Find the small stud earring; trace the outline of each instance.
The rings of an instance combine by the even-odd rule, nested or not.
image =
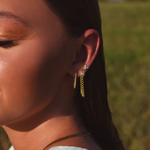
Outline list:
[[[76,74],[75,72],[74,82],[73,86],[74,84],[74,89],[76,89],[77,76],[77,72]]]
[[[84,69],[87,70],[90,68],[86,65],[84,65]]]

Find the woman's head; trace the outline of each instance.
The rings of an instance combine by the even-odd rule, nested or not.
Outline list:
[[[81,115],[86,128],[90,131],[97,142],[104,150],[109,148],[107,142],[111,143],[111,148],[117,150],[117,147],[122,147],[121,143],[113,126],[109,109],[107,102],[107,93],[105,71],[105,67],[103,55],[103,49],[101,29],[101,22],[97,0],[17,0],[1,0],[0,9],[0,41],[6,41],[4,42],[0,42],[0,104],[2,108],[0,111],[0,124],[5,125],[23,120],[32,116],[39,111],[41,111],[48,106],[51,108],[48,112],[53,112],[57,110],[55,104],[61,103],[65,108],[67,102],[62,98],[73,99],[74,93],[78,99],[78,103]],[[75,72],[77,72],[79,77],[85,63],[87,65],[91,68],[87,72],[85,78],[85,89],[86,95],[85,99],[81,98],[78,87],[76,90],[76,94],[73,90],[73,77]],[[60,98],[62,101],[56,101]],[[14,42],[6,42],[10,40]]]
[[[1,43],[0,52],[0,83],[1,101],[0,101],[2,109],[0,111],[0,124],[4,125],[17,122],[23,120],[44,109],[48,105],[54,105],[50,107],[51,113],[56,110],[56,102],[60,103],[61,107],[67,101],[61,99],[72,99],[74,97],[73,82],[73,77],[75,72],[78,72],[78,77],[85,63],[90,66],[97,52],[99,43],[99,38],[98,34],[95,30],[91,29],[81,33],[80,36],[76,37],[68,32],[61,16],[57,15],[53,10],[53,8],[48,8],[49,6],[41,0],[34,0],[30,1],[16,0],[15,2],[10,0],[2,0],[0,7],[0,39]],[[91,40],[95,41],[91,47]]]

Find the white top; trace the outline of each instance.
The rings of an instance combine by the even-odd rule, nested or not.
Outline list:
[[[69,146],[56,146],[49,149],[50,150],[89,150],[84,148],[79,147]]]
[[[70,146],[56,146],[49,149],[50,150],[89,150],[87,149],[78,147]],[[15,150],[12,145],[9,149],[10,150]]]

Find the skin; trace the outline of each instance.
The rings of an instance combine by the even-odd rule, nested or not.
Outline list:
[[[1,105],[0,114],[0,124],[6,131],[15,149],[16,150],[41,150],[49,143],[57,139],[71,134],[87,132],[82,123],[82,121],[79,116],[77,110],[75,95],[75,91],[73,88],[73,81],[74,73],[77,72],[79,77],[85,63],[90,67],[97,53],[99,45],[99,35],[95,30],[91,29],[87,30],[81,37],[77,38],[66,36],[67,34],[64,29],[64,25],[59,21],[59,17],[54,14],[46,5],[42,0],[0,0],[0,41],[7,41],[11,40],[16,45],[6,45],[0,46],[0,107]],[[66,140],[58,143],[52,146],[61,145],[69,145],[83,147],[95,150],[101,150],[90,136],[88,137],[79,137]],[[21,18],[12,17],[11,13]],[[2,12],[11,12],[6,14],[2,16]]]

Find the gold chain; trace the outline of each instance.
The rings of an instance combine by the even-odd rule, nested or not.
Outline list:
[[[84,88],[84,78],[85,72],[83,71],[81,72],[80,81],[80,90],[82,97],[85,97]]]
[[[61,141],[71,138],[79,136],[87,136],[91,134],[88,132],[87,133],[83,133],[75,134],[64,137],[63,137],[52,142],[46,146],[43,150],[45,150],[51,146],[52,145],[60,141]]]

